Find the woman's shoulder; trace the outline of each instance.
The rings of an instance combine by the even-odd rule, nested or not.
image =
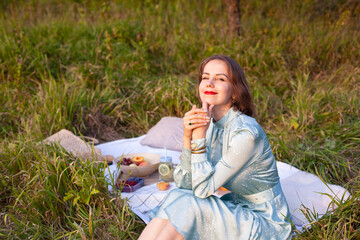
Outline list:
[[[230,133],[238,133],[243,131],[247,131],[251,133],[255,138],[255,139],[259,137],[260,135],[264,133],[263,130],[255,118],[249,116],[238,111],[237,111],[234,118],[233,119],[230,123],[228,127],[230,129],[228,129]]]

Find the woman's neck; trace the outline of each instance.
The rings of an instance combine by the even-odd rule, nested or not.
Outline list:
[[[227,112],[228,112],[231,107],[231,105],[228,105],[224,106],[214,106],[214,107],[212,111],[212,115],[215,121],[218,121],[224,117]]]

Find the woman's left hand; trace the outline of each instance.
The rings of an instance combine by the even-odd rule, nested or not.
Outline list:
[[[201,139],[201,138],[205,138],[207,129],[208,129],[210,121],[207,125],[200,127],[194,129],[192,135],[192,140]],[[214,105],[210,105],[206,102],[203,102],[202,105],[202,109],[206,110],[207,112],[207,117],[208,115],[211,119],[212,112],[212,108],[213,110]]]

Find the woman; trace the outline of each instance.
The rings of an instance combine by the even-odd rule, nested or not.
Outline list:
[[[153,218],[144,230],[139,239],[282,239],[290,239],[292,230],[290,221],[291,217],[286,201],[281,189],[275,160],[265,133],[252,116],[254,112],[251,94],[242,69],[233,59],[223,55],[215,55],[204,60],[200,67],[199,79],[197,85],[198,95],[202,103],[202,108],[193,107],[183,118],[184,130],[183,147],[181,163],[177,167],[174,172],[175,183],[179,188],[170,192],[161,206],[154,210],[155,214]],[[216,191],[223,186],[232,192],[220,198],[211,195]]]

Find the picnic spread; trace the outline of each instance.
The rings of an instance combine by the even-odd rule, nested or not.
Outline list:
[[[342,187],[337,185],[327,184],[323,182],[320,178],[312,174],[300,170],[284,162],[277,161],[277,166],[282,188],[288,203],[295,225],[299,230],[309,224],[301,210],[305,208],[313,209],[321,216],[332,210],[332,201],[331,197],[341,199],[346,199],[351,195]],[[145,223],[149,223],[149,211],[161,204],[169,192],[177,187],[172,181],[169,188],[165,191],[160,191],[155,184],[159,182],[159,176],[158,171],[145,178],[145,185],[134,192],[120,194],[122,198],[127,198],[128,202],[132,209]],[[149,147],[140,143],[147,136],[145,135],[136,138],[124,139],[98,145],[96,146],[101,150],[103,154],[107,154],[116,156],[119,155],[133,153],[146,153],[146,152],[164,155],[164,149]],[[106,175],[109,182],[118,175],[120,170],[115,164],[108,167],[110,171],[106,170]],[[168,149],[167,154],[172,157],[174,164],[179,164],[181,152]],[[228,191],[220,190],[215,193],[216,196],[220,197]],[[109,186],[109,192],[113,188]]]
[[[113,164],[109,165],[105,172],[105,177],[109,183],[108,190],[113,191],[112,186],[116,186],[119,181],[127,181],[128,185],[122,189],[121,198],[127,198],[127,201],[133,212],[141,218],[147,224],[150,220],[149,214],[152,209],[160,206],[170,191],[178,187],[168,178],[169,184],[164,187],[158,182],[164,182],[159,173],[159,163],[168,164],[175,166],[180,163],[181,152],[182,146],[181,142],[182,134],[182,121],[180,118],[168,117],[164,117],[145,135],[138,137],[113,141],[96,145],[84,144],[81,138],[76,136],[65,130],[63,130],[45,140],[45,142],[57,142],[70,152],[77,154],[76,145],[81,151],[80,156],[85,157],[93,156],[97,159],[112,156]],[[304,209],[310,209],[316,212],[320,217],[332,210],[337,206],[333,203],[333,199],[341,200],[346,200],[350,195],[346,189],[340,186],[326,183],[316,176],[307,172],[302,171],[290,165],[283,162],[277,161],[276,163],[282,189],[288,204],[295,226],[299,230],[310,225],[302,211]],[[127,160],[134,158],[141,163],[144,162],[143,166],[131,165],[122,165],[120,161]],[[214,193],[214,196],[220,197],[229,192],[225,189],[221,189]],[[167,173],[165,166],[163,170],[166,174],[170,174],[171,167]]]

